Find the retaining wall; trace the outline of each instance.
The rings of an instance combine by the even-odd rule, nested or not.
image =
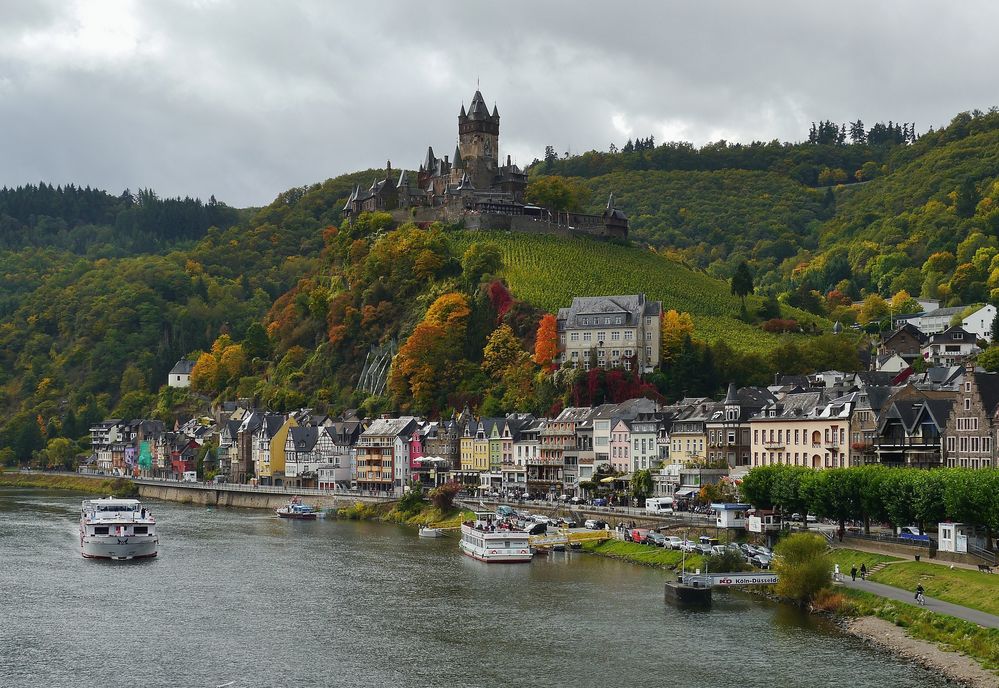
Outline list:
[[[262,509],[276,509],[287,504],[294,493],[290,491],[286,493],[257,492],[244,490],[226,489],[224,485],[213,486],[173,484],[155,484],[140,482],[137,484],[141,498],[155,499],[208,506]],[[302,502],[324,509],[349,507],[357,502],[372,503],[383,503],[390,500],[379,498],[348,495],[310,495],[306,494],[302,496]]]

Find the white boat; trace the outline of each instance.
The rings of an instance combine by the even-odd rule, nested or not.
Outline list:
[[[426,538],[438,538],[443,536],[443,531],[440,529],[427,526],[424,526],[419,529],[419,537]]]
[[[280,518],[284,518],[296,520],[316,520],[320,514],[312,506],[303,504],[300,497],[296,496],[291,499],[288,505],[278,508],[275,512]]]
[[[158,536],[156,532],[156,522],[151,513],[135,499],[120,499],[109,497],[83,501],[80,524],[80,544],[82,556],[88,558],[103,558],[117,560],[154,557],[158,554]]]
[[[513,563],[530,562],[533,556],[528,534],[508,523],[497,519],[492,512],[476,512],[475,520],[464,522],[461,528],[461,541],[459,546],[462,552],[476,560],[491,563]]]

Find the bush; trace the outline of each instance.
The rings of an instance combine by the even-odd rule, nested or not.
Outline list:
[[[826,542],[821,536],[809,533],[796,533],[782,540],[775,548],[774,568],[780,577],[776,587],[777,595],[802,605],[808,604],[824,589],[830,586],[832,568],[831,561],[826,551]]]
[[[461,485],[455,481],[451,481],[435,488],[429,492],[429,497],[434,506],[442,512],[447,512],[452,509],[455,497],[461,490]]]
[[[737,572],[746,570],[749,568],[742,554],[732,549],[727,549],[721,554],[714,554],[705,558],[704,563],[705,569],[710,572]]]
[[[791,319],[771,318],[760,325],[764,331],[774,333],[795,332],[799,331],[800,327],[797,320]]]

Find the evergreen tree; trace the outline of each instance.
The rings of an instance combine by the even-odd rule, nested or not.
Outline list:
[[[960,217],[969,218],[974,215],[979,200],[974,181],[970,177],[966,177],[958,188],[955,200],[955,210]]]
[[[742,304],[742,309],[745,310],[745,297],[754,292],[753,277],[746,262],[742,261],[737,267],[735,272],[731,280],[731,293],[740,297]]]

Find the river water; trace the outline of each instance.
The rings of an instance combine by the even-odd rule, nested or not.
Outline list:
[[[83,559],[78,552],[77,525],[81,495],[0,488],[0,686],[13,688],[41,686],[300,687],[327,686],[647,686],[731,688],[913,686],[945,686],[928,672],[872,651],[828,625],[787,608],[737,594],[718,595],[710,612],[680,612],[663,603],[661,572],[584,554],[539,556],[529,565],[485,565],[459,555],[455,539],[420,540],[413,529],[377,523],[330,521],[288,523],[265,511],[219,510],[161,502],[148,503],[157,517],[161,543],[158,559],[115,563]]]

